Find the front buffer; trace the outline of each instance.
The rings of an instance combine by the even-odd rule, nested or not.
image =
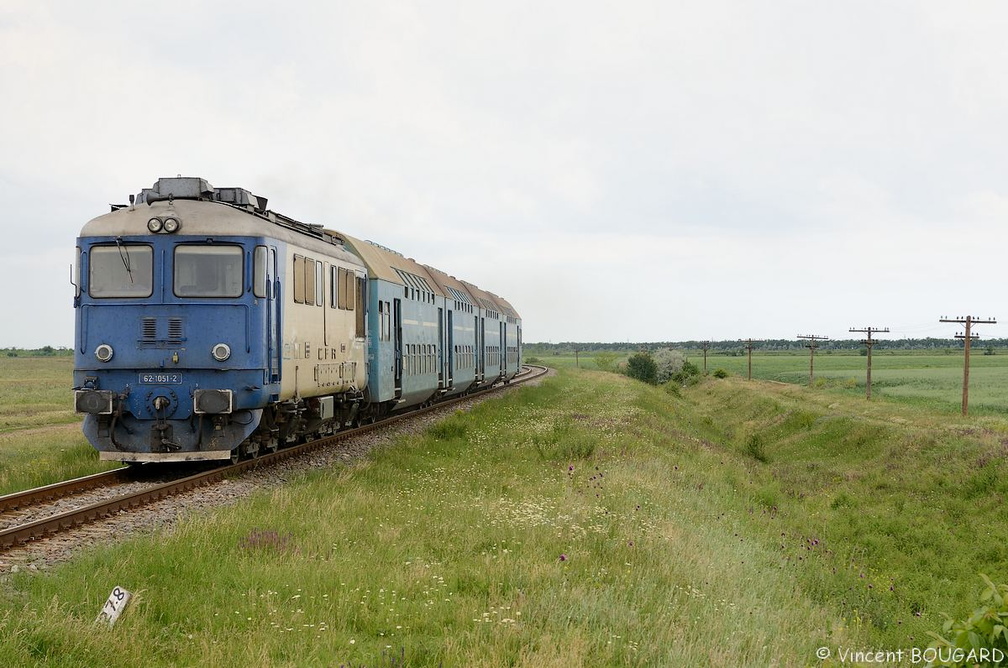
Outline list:
[[[248,405],[249,397],[237,397],[234,390],[209,387],[187,381],[183,372],[138,373],[136,377],[115,378],[121,373],[105,374],[100,383],[93,382],[75,391],[76,410],[84,415],[83,434],[99,452],[101,460],[132,462],[174,462],[229,459],[260,424],[262,408],[239,408],[240,404]],[[121,391],[102,388],[119,387]]]

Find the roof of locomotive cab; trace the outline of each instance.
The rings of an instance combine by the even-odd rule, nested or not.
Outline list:
[[[268,237],[346,261],[361,266],[361,260],[342,243],[342,236],[330,241],[270,220],[271,212],[256,214],[244,208],[220,202],[202,200],[176,199],[172,201],[156,201],[149,204],[138,204],[122,208],[94,218],[85,224],[79,234],[79,238],[98,237],[145,237],[156,236],[147,229],[147,221],[156,216],[165,217],[171,215],[177,217],[181,224],[178,233],[155,235],[159,237],[189,237],[194,236],[220,238],[234,236]]]

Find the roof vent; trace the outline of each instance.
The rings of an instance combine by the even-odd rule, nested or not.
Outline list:
[[[239,188],[219,188],[215,190],[216,199],[222,202],[250,208],[255,211],[262,212],[266,210],[267,202],[266,198],[254,195],[245,189]]]
[[[194,177],[162,177],[151,188],[142,190],[138,202],[150,204],[154,202],[175,199],[212,199],[214,195],[214,189],[205,179]]]

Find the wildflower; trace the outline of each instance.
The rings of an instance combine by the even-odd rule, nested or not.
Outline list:
[[[568,558],[567,555],[562,553],[559,557],[559,561],[561,562],[565,562],[567,559]]]

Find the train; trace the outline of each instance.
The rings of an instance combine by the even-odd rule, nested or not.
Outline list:
[[[83,433],[102,459],[132,464],[237,459],[257,456],[295,443],[512,380],[522,366],[522,320],[506,299],[381,245],[321,225],[301,222],[266,208],[268,200],[242,188],[216,188],[200,177],[164,177],[84,225],[77,239],[73,274],[75,325],[73,388],[75,411],[83,416]]]

